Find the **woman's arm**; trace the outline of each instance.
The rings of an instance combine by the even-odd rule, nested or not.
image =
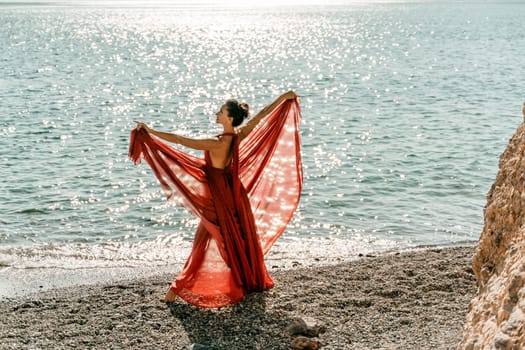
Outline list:
[[[137,125],[137,129],[145,129],[149,133],[167,141],[170,142],[181,145],[198,150],[206,150],[211,151],[219,149],[229,145],[219,138],[196,139],[190,138],[175,134],[171,133],[161,132],[150,128],[144,123],[136,121]]]
[[[249,120],[245,126],[238,128],[238,132],[240,140],[241,140],[248,136],[258,123],[272,111],[280,105],[283,101],[290,99],[294,99],[299,96],[293,91],[289,91],[278,97],[274,102],[269,105],[265,107],[258,113],[254,117]]]

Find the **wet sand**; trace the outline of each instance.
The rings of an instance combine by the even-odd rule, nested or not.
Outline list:
[[[455,349],[461,338],[463,324],[469,303],[476,291],[475,278],[471,269],[472,247],[457,248],[440,248],[366,256],[358,260],[337,265],[270,271],[277,285],[270,291],[251,294],[238,304],[218,309],[199,309],[180,301],[167,305],[158,301],[168,287],[175,274],[165,274],[86,286],[56,289],[0,302],[0,349],[263,349],[288,349],[298,334],[292,335],[289,327],[299,318],[316,325],[322,331],[315,339],[321,343],[321,349]]]

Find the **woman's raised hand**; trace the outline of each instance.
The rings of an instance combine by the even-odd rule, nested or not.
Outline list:
[[[136,126],[137,130],[145,129],[143,130],[146,130],[149,134],[151,131],[151,129],[144,123],[140,121],[133,121],[138,125]]]
[[[291,90],[280,96],[285,100],[294,99],[298,97],[300,97],[292,90]]]

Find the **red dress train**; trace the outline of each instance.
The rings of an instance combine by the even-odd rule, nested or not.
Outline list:
[[[233,155],[230,165],[223,169],[213,168],[207,151],[202,159],[170,147],[158,139],[150,136],[144,129],[131,131],[129,156],[137,164],[142,156],[151,167],[169,199],[176,201],[187,208],[200,218],[191,253],[183,269],[172,284],[171,289],[189,303],[202,307],[219,307],[237,302],[249,292],[272,288],[274,284],[266,269],[264,257],[291,219],[298,204],[302,186],[302,170],[298,127],[300,122],[300,108],[297,100],[287,100],[280,105],[241,142],[235,134],[232,141]]]

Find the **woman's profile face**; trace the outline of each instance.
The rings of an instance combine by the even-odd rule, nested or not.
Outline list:
[[[225,104],[223,105],[222,105],[220,109],[216,114],[216,123],[218,123],[224,125],[225,125],[225,123],[231,122],[231,119],[228,114],[227,109]]]

